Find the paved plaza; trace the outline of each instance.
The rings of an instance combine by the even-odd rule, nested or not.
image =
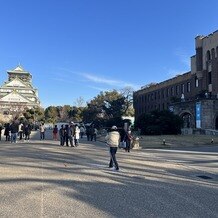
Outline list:
[[[218,217],[218,146],[196,148],[176,149],[147,149],[133,150],[130,154],[119,148],[117,156],[120,167],[120,172],[114,172],[108,168],[109,156],[108,148],[102,142],[88,142],[84,138],[78,147],[61,147],[58,141],[53,141],[47,131],[47,140],[40,142],[38,132],[33,133],[30,142],[20,142],[13,144],[4,141],[0,141],[0,217],[32,218],[37,217],[115,217],[182,217],[210,218]]]

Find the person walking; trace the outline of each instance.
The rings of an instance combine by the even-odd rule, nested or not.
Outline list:
[[[66,124],[65,127],[65,138],[66,146],[69,146],[69,140],[71,136],[71,132],[70,128],[68,124]]]
[[[58,128],[56,124],[53,129],[53,140],[56,140],[57,142],[58,138]]]
[[[45,128],[44,123],[42,123],[39,128],[40,132],[40,140],[44,140],[45,138]]]
[[[75,146],[78,146],[79,144],[80,133],[80,129],[76,123],[75,128]]]
[[[80,134],[81,140],[83,138],[85,131],[85,129],[82,125],[80,128]]]
[[[31,132],[31,125],[29,124],[25,124],[24,128],[24,132],[25,138],[24,140],[27,141],[29,141]]]
[[[61,125],[61,127],[59,131],[60,145],[63,146],[64,146],[65,140],[65,132],[64,125]]]
[[[88,141],[90,141],[91,137],[91,127],[89,125],[86,129],[87,142]]]
[[[105,138],[106,142],[106,143],[109,147],[110,151],[110,157],[109,168],[113,168],[114,170],[119,171],[119,167],[118,163],[116,159],[116,154],[120,140],[120,135],[118,131],[117,132],[117,128],[116,126],[112,126],[110,131]]]
[[[8,122],[5,127],[4,136],[5,134],[5,141],[10,141],[10,125]]]
[[[94,127],[94,129],[92,137],[92,141],[96,141],[97,137],[98,130],[96,130],[98,129]]]
[[[131,144],[133,138],[131,134],[131,130],[127,130],[125,136],[126,148],[124,149],[128,152],[130,152]]]
[[[90,132],[91,137],[91,141],[93,141],[95,137],[95,130],[94,123],[91,127]]]
[[[0,125],[0,142],[1,140],[3,127],[1,123]]]
[[[69,139],[71,147],[75,147],[75,126],[73,122],[71,122],[70,124],[69,135],[70,133],[69,138]]]
[[[13,120],[11,126],[10,124],[11,138],[11,143],[17,143],[17,139],[18,129],[18,124],[14,121]]]
[[[20,140],[22,140],[24,127],[23,123],[20,123],[18,127],[19,139]]]

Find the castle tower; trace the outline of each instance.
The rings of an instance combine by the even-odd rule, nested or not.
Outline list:
[[[22,111],[28,108],[40,107],[40,101],[38,97],[38,90],[33,87],[32,84],[32,75],[28,72],[24,70],[22,66],[18,65],[14,70],[11,70],[7,71],[8,75],[8,81],[5,82],[0,88],[0,113],[3,114],[12,114],[16,112]]]

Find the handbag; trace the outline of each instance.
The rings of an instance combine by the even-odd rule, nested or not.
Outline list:
[[[119,144],[119,147],[122,148],[126,148],[126,142],[125,141],[121,141]]]

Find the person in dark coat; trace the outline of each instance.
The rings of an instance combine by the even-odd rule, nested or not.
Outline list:
[[[0,123],[0,142],[1,140],[2,133],[3,127]]]
[[[17,139],[18,129],[18,122],[17,124],[14,120],[10,126],[11,136],[11,143],[17,143]]]
[[[31,132],[31,125],[29,124],[25,124],[24,131],[25,136],[25,140],[29,141]]]
[[[10,125],[8,122],[5,127],[5,129],[4,134],[6,138],[5,137],[5,141],[10,141]]]
[[[65,132],[64,125],[61,125],[61,127],[59,131],[60,145],[63,146],[64,146],[65,138]]]

